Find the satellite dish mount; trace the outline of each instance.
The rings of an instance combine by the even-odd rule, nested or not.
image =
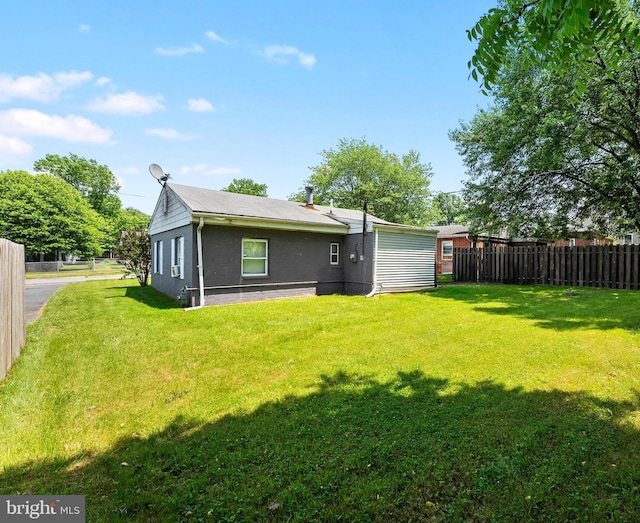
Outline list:
[[[170,177],[170,173],[165,173],[161,166],[157,164],[153,163],[149,166],[149,170],[151,174],[159,183],[163,185]]]

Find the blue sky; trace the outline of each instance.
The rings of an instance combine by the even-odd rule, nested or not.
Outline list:
[[[246,177],[267,185],[269,197],[285,199],[302,186],[312,167],[321,163],[320,151],[336,147],[340,138],[362,138],[398,155],[415,149],[433,169],[432,191],[458,191],[465,171],[447,133],[490,102],[468,76],[467,63],[474,49],[464,33],[496,2],[487,0],[373,1],[113,1],[107,2],[28,0],[4,4],[0,24],[0,170],[32,170],[34,162],[48,154],[76,154],[108,165],[120,181],[122,204],[151,214],[161,186],[149,175],[148,164],[159,163],[176,183],[220,190],[234,178]]]

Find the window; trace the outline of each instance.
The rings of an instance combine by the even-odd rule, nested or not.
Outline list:
[[[625,234],[624,239],[624,243],[625,245],[629,245],[633,244],[633,235],[631,234]]]
[[[154,242],[153,263],[153,273],[163,275],[163,241],[158,241]]]
[[[576,239],[574,238],[569,238],[569,247],[575,247],[576,245]]]
[[[451,240],[445,240],[447,241],[442,241],[441,251],[442,257],[442,259],[453,259],[453,241]]]
[[[268,276],[268,241],[260,239],[242,239],[242,276]]]
[[[184,279],[184,238],[182,237],[171,238],[171,277],[179,277],[180,279]]]
[[[330,246],[330,264],[333,265],[339,265],[340,261],[339,256],[340,248],[340,244],[338,243],[331,243]]]

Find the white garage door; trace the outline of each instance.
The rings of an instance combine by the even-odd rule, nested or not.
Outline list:
[[[436,235],[404,231],[387,230],[377,229],[377,246],[375,256],[375,277],[377,292],[400,292],[421,289],[435,286],[435,267]]]

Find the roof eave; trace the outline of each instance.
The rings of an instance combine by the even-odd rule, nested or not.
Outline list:
[[[314,223],[290,220],[282,220],[241,216],[192,212],[193,222],[197,222],[202,217],[206,225],[211,225],[243,227],[295,231],[299,231],[321,233],[339,234],[346,235],[348,232],[348,226],[340,223],[332,224],[318,224]]]
[[[398,232],[413,233],[417,233],[435,237],[437,237],[437,232],[435,229],[431,229],[418,227],[399,224],[384,224],[374,223],[373,226],[374,229],[379,229]]]

